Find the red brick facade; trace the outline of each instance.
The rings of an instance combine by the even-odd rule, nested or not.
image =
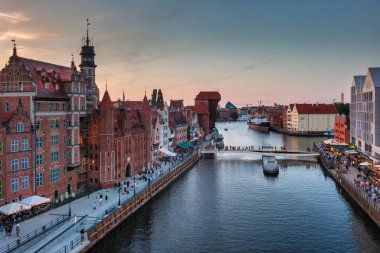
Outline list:
[[[341,115],[337,114],[335,117],[334,132],[334,140],[341,143],[350,143],[350,117],[343,114]]]
[[[214,128],[215,126],[215,122],[217,118],[217,110],[218,104],[221,99],[219,92],[201,92],[196,96],[195,101],[195,111],[198,115],[198,122],[199,124],[203,129],[205,133],[206,134],[210,133]]]
[[[92,115],[89,126],[89,185],[93,187],[111,187],[115,184],[125,179],[126,176],[130,176],[144,169],[152,164],[151,139],[151,111],[146,96],[145,96],[140,109],[138,110],[121,105],[117,108],[113,106],[116,103],[111,101],[108,91],[106,91],[98,110]]]

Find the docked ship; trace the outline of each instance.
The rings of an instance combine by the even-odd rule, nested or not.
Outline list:
[[[279,168],[276,160],[274,156],[263,155],[262,158],[263,167],[263,171],[265,174],[276,175],[279,173]]]
[[[252,129],[262,132],[269,133],[269,129],[270,123],[266,118],[254,118],[249,121],[248,122],[248,126],[251,130]]]

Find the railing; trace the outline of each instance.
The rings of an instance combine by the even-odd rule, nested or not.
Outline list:
[[[5,246],[3,246],[0,250],[1,253],[6,252],[10,252],[15,249],[28,242],[47,231],[52,228],[60,224],[69,219],[69,217],[67,216],[63,216],[56,219],[57,220],[52,220],[52,221],[37,229],[29,233],[18,238],[17,240],[10,243]]]

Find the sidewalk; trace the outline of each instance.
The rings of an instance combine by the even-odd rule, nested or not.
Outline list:
[[[114,188],[110,189],[101,189],[87,196],[75,200],[70,203],[71,207],[71,219],[63,225],[59,226],[44,234],[41,239],[34,245],[27,250],[33,252],[51,240],[57,235],[64,232],[67,229],[74,223],[74,217],[76,214],[78,219],[83,216],[87,215],[86,219],[81,221],[79,225],[74,229],[70,235],[66,235],[64,240],[60,237],[59,241],[53,245],[49,244],[49,252],[54,252],[60,249],[77,237],[80,236],[80,230],[84,225],[86,230],[100,220],[104,216],[105,212],[114,206],[118,206],[119,196],[118,188]],[[22,222],[20,223],[21,235],[29,233],[51,221],[57,219],[57,215],[68,215],[69,209],[69,203],[55,209],[52,209],[40,215]],[[162,162],[161,167],[165,172],[158,177],[159,168],[154,174],[152,184],[159,178],[166,174],[180,162],[177,160],[176,164],[169,165],[169,161],[166,165]],[[149,185],[149,181],[139,180],[137,174],[136,174],[135,180],[136,186],[136,195]],[[17,238],[14,230],[12,236],[6,240],[4,231],[1,235],[3,238],[0,242],[0,248],[18,239]],[[120,194],[120,199],[121,203],[133,197],[134,193],[133,189],[129,188],[129,194]],[[133,176],[125,179],[122,183],[129,181],[130,186],[134,184]],[[101,206],[99,199],[101,193],[103,196],[103,200]],[[93,204],[96,203],[96,211],[93,210]],[[108,201],[104,200],[107,194]]]

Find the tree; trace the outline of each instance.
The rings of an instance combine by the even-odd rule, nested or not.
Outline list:
[[[237,111],[233,111],[230,113],[230,117],[234,120],[236,121],[238,117],[238,115]]]
[[[151,100],[152,106],[155,106],[157,103],[157,89],[153,89],[152,95],[151,98],[152,96]]]
[[[158,92],[156,103],[159,104],[163,104],[164,103],[163,99],[163,95],[161,89],[159,89]]]
[[[334,105],[336,109],[338,114],[342,114],[349,115],[349,103],[343,104],[345,103],[334,103]]]

